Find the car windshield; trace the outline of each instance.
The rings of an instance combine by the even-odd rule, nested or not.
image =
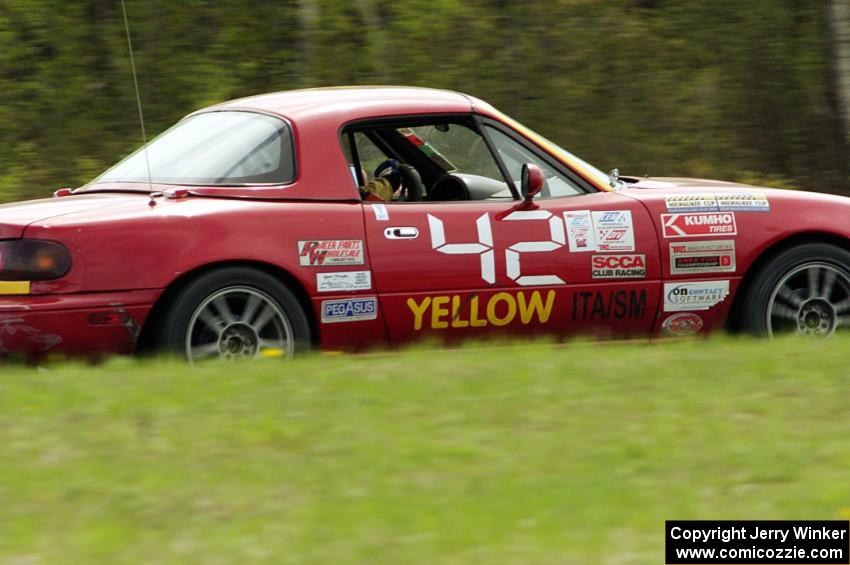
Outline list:
[[[235,111],[205,113],[191,116],[181,121],[148,144],[147,151],[140,149],[95,179],[91,184],[124,182],[198,185],[215,186],[229,186],[251,184],[281,184],[293,181],[295,171],[291,130],[284,121],[264,114]]]

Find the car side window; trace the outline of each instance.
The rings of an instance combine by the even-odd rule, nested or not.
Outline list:
[[[388,158],[363,132],[355,132],[350,138],[347,134],[342,136],[341,141],[345,156],[351,172],[353,182],[358,186],[358,179],[355,167],[355,153],[360,168],[361,178],[364,183],[371,179],[371,173],[383,161]],[[352,147],[352,136],[353,138],[354,147]]]
[[[386,154],[379,149],[363,132],[356,132],[354,137],[358,152],[361,167],[365,173],[363,179],[367,180],[371,179],[373,173],[378,166],[387,158]]]
[[[412,144],[437,163],[448,173],[454,173],[471,174],[496,179],[502,178],[497,165],[484,139],[480,134],[465,126],[457,124],[437,125],[401,128],[398,131]]]
[[[539,198],[571,196],[585,193],[574,182],[548,164],[540,157],[525,146],[495,127],[486,125],[486,131],[515,184],[519,187],[523,163],[531,163],[537,165],[543,172],[546,180]]]
[[[487,142],[470,118],[461,117],[428,121],[420,118],[407,123],[399,122],[358,125],[343,134],[342,142],[353,176],[357,180],[359,170],[361,195],[366,199],[378,198],[385,201],[458,201],[500,199],[510,200],[514,197]],[[409,168],[414,168],[421,181],[421,188],[416,189],[415,194],[421,193],[421,197],[412,197],[406,185],[410,183]],[[387,172],[385,162],[392,159],[400,173]],[[387,184],[387,180],[392,181],[389,188],[383,186],[379,192],[377,183]]]

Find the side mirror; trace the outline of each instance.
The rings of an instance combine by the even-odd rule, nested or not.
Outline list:
[[[521,184],[520,191],[525,203],[530,203],[537,194],[542,190],[545,180],[542,170],[536,165],[529,163],[523,164],[521,175]]]

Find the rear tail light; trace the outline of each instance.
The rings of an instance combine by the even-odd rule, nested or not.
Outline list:
[[[71,267],[71,254],[65,246],[57,242],[33,239],[0,240],[0,281],[38,281],[58,279],[67,274]]]

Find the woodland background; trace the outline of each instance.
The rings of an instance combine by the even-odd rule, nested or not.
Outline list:
[[[715,178],[850,194],[850,0],[563,0],[514,2],[505,0],[221,0],[126,0],[149,137],[195,109],[222,100],[269,91],[339,84],[408,84],[460,90],[482,98],[603,169],[618,167],[624,174],[681,175]],[[115,0],[0,0],[0,201],[48,195],[57,188],[83,184],[141,143],[120,2]]]

